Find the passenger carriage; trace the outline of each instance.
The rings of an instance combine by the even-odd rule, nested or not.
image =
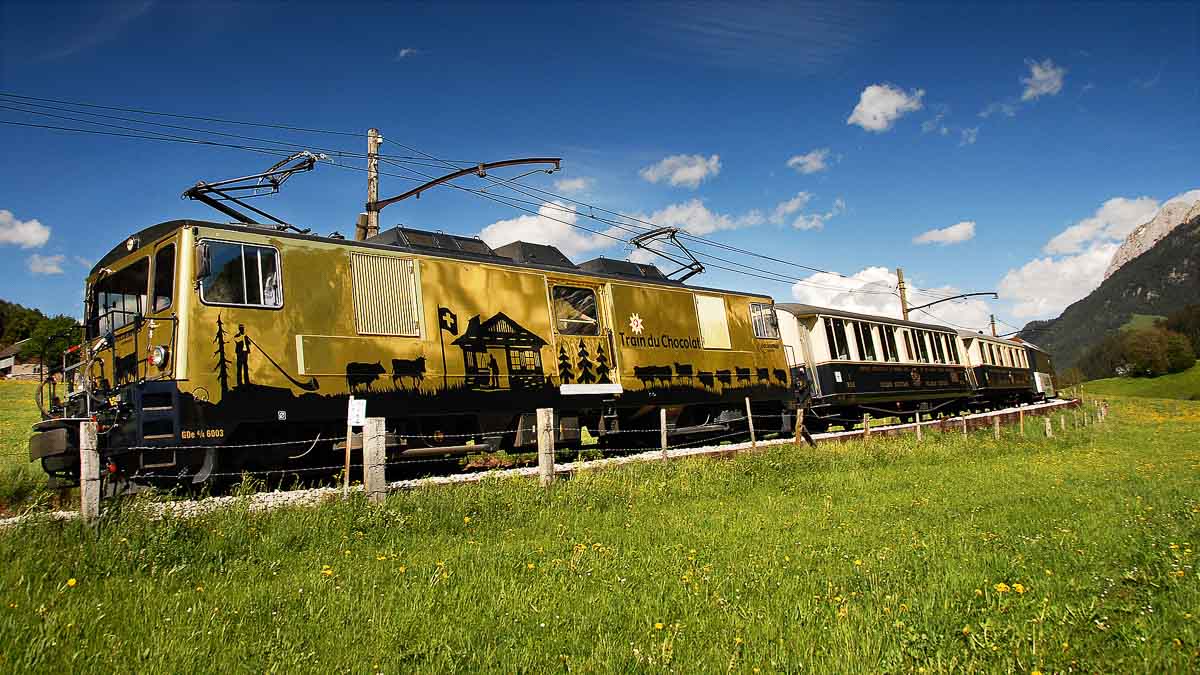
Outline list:
[[[964,345],[964,350],[971,368],[970,375],[975,394],[971,405],[980,409],[990,407],[1034,402],[1035,397],[1034,378],[1025,344],[1017,341],[985,335],[981,333],[959,330],[959,336]]]

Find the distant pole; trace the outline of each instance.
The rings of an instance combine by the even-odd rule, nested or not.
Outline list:
[[[996,322],[994,314],[990,314],[990,327],[992,337],[997,337],[997,333]]]
[[[662,454],[662,458],[665,460],[668,456],[668,444],[667,421],[667,412],[665,408],[660,408],[660,443]]]
[[[356,239],[363,240],[378,234],[379,230],[379,212],[376,204],[379,198],[379,175],[378,168],[379,148],[382,141],[382,137],[378,129],[372,127],[368,132],[368,161],[367,165],[368,183],[368,190],[366,222],[361,232],[356,230]]]
[[[98,429],[96,421],[88,420],[80,423],[80,516],[87,523],[92,523],[99,517],[100,495],[99,464],[99,454],[97,448]]]
[[[909,314],[907,297],[903,269],[898,267],[896,270],[898,281],[898,291],[902,313],[902,318],[905,320],[909,320]]]
[[[751,444],[752,448],[756,448],[757,446],[753,417],[751,406],[751,402],[749,397],[745,397],[745,405]]]
[[[537,414],[538,463],[539,483],[543,488],[549,485],[554,481],[554,459],[555,451],[554,428],[554,410],[550,408],[538,408]]]

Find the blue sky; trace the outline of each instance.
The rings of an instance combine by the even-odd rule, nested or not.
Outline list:
[[[922,289],[1001,290],[1001,301],[942,304],[938,318],[979,329],[991,310],[1011,325],[1053,315],[1097,285],[1118,240],[1170,198],[1200,186],[1194,158],[1200,153],[1197,5],[764,4],[738,8],[705,2],[634,5],[531,4],[427,5],[223,3],[9,3],[3,4],[0,91],[121,107],[358,132],[362,139],[146,117],[146,119],[363,153],[366,128],[376,125],[387,138],[444,158],[487,161],[517,156],[562,155],[563,172],[521,180],[601,207],[692,230],[715,240],[853,277],[849,280],[723,252],[739,261],[800,279],[798,286],[712,269],[696,283],[770,292],[774,297],[898,313],[890,270],[902,265],[911,283]],[[85,267],[131,232],[164,219],[217,215],[178,195],[196,181],[253,173],[275,160],[244,151],[42,130],[0,124],[0,258],[5,268],[0,297],[56,312],[78,313]],[[562,245],[577,260],[629,252],[579,230],[459,191],[436,190],[383,211],[382,222],[497,238],[538,238]],[[363,173],[324,164],[259,205],[316,231],[349,233],[366,195]],[[0,108],[0,120],[73,126],[81,124]],[[608,226],[551,205],[543,212],[600,231]],[[384,176],[382,194],[396,194],[414,183]],[[389,142],[384,152],[411,154]]]

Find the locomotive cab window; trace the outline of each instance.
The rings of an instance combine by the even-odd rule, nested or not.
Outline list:
[[[754,332],[756,338],[768,339],[778,339],[780,335],[779,330],[778,320],[772,305],[764,303],[750,303],[751,316]]]
[[[596,296],[592,289],[564,286],[554,286],[552,292],[554,313],[558,333],[564,335],[594,336],[599,334],[599,326]]]
[[[235,305],[268,308],[282,307],[282,285],[277,251],[273,248],[229,242],[207,241],[201,243],[204,260],[201,264],[208,272],[201,280],[201,300],[207,304]]]
[[[93,289],[91,315],[88,325],[89,337],[107,334],[134,322],[146,310],[149,267],[149,258],[146,257],[98,280]]]
[[[152,311],[156,313],[161,312],[171,307],[173,300],[175,257],[175,247],[173,243],[159,249],[155,256],[154,263],[154,279]]]

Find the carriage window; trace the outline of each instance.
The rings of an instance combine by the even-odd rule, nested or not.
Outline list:
[[[756,338],[770,339],[779,339],[779,331],[778,320],[772,305],[764,303],[750,303],[751,316],[754,332]]]
[[[149,267],[148,256],[97,281],[93,289],[92,316],[88,324],[89,336],[103,335],[134,322],[137,317],[142,315],[146,308]]]
[[[174,282],[175,245],[171,244],[162,248],[156,253],[154,263],[154,298],[151,311],[158,313],[167,309],[172,305]]]
[[[884,354],[884,360],[894,362],[899,360],[899,358],[895,336],[896,327],[888,326],[880,326],[881,336],[881,344]]]
[[[943,335],[936,333],[930,333],[930,337],[933,345],[933,349],[936,363],[946,363],[945,352],[943,345]]]
[[[957,349],[957,339],[952,335],[947,335],[946,338],[949,348],[949,353],[951,358],[951,362],[959,365],[960,361],[959,353]]]
[[[912,361],[918,360],[911,340],[911,331],[907,330],[903,330],[904,344],[905,342],[907,356],[907,360]]]
[[[729,349],[731,345],[725,301],[723,297],[715,296],[694,295],[703,347],[708,348]]]
[[[554,286],[553,291],[553,305],[558,334],[567,335],[593,336],[599,334],[598,312],[595,292],[590,289],[564,286]]]
[[[877,360],[871,328],[871,325],[863,322],[853,322],[855,334],[856,344],[859,354],[860,360]]]
[[[850,360],[848,344],[845,334],[845,328],[843,320],[837,319],[825,318],[825,327],[831,358],[839,360]]]
[[[201,300],[209,304],[224,304],[276,308],[282,305],[281,281],[276,249],[235,243],[204,241],[208,251],[209,274],[201,280]]]
[[[928,346],[925,337],[927,332],[918,330],[915,334],[917,345],[919,352],[919,360],[926,363],[930,363],[930,358]]]

